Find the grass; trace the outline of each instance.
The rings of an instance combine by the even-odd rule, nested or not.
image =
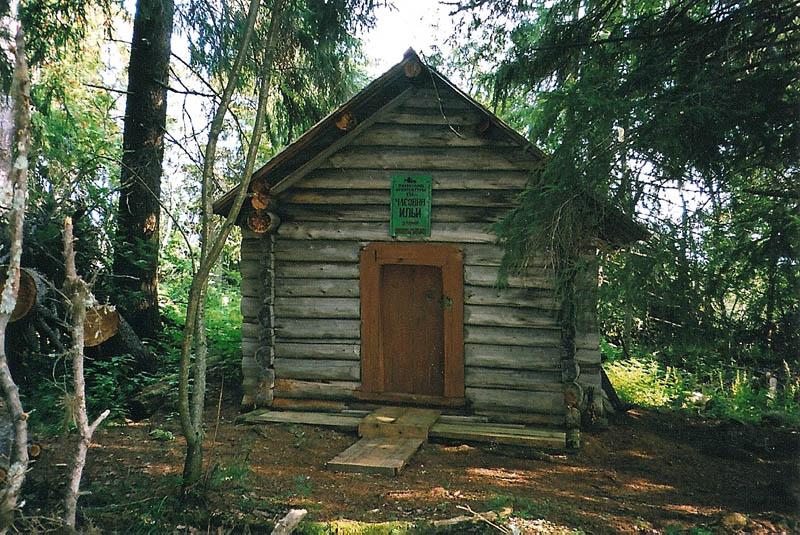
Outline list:
[[[800,376],[785,363],[782,371],[778,375],[781,379],[774,390],[770,390],[766,378],[750,370],[718,366],[703,365],[694,370],[687,370],[665,365],[657,361],[654,356],[645,354],[623,359],[616,347],[604,342],[602,346],[603,351],[609,358],[604,367],[617,392],[624,401],[644,407],[690,411],[704,417],[733,420],[744,423],[755,424],[769,423],[800,428]]]

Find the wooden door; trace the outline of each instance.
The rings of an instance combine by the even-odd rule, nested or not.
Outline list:
[[[373,243],[362,251],[360,268],[361,312],[361,396],[365,398],[457,405],[463,403],[464,391],[463,298],[463,262],[461,252],[454,246],[427,244],[393,243]]]
[[[417,265],[398,265],[386,264],[381,267],[381,294],[380,298],[381,330],[384,364],[384,391],[389,392],[438,396],[444,396],[444,349],[442,277],[441,268],[435,266]]]

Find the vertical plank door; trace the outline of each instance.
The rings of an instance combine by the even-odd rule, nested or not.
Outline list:
[[[444,396],[444,351],[442,271],[438,266],[385,264],[381,269],[381,302],[380,306],[384,363],[384,391],[391,392],[439,396]]]

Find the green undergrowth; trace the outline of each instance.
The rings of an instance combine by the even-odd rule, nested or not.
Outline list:
[[[640,354],[624,358],[618,348],[606,342],[601,342],[601,348],[608,361],[603,365],[621,400],[642,407],[687,411],[709,418],[730,420],[751,424],[760,424],[764,423],[800,427],[800,374],[785,362],[781,370],[776,370],[773,374],[777,380],[776,388],[770,389],[766,373],[722,365],[710,365],[699,363],[689,369],[666,365],[650,354]]]

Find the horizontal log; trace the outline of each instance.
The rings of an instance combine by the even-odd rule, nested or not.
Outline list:
[[[294,343],[275,340],[275,353],[277,357],[288,359],[307,359],[360,360],[360,343],[352,344],[330,343],[326,344],[318,343]]]
[[[242,326],[242,338],[253,339],[259,339],[265,332],[265,327],[260,324],[256,322],[251,322],[243,321]]]
[[[466,397],[472,401],[472,405],[476,411],[485,410],[516,411],[531,413],[539,413],[555,415],[563,414],[565,409],[563,392],[545,392],[467,387],[465,391]]]
[[[438,171],[434,173],[424,169],[343,169],[330,168],[315,170],[301,181],[294,185],[292,189],[366,189],[371,190],[390,189],[392,175],[432,175],[432,191],[449,190],[495,189],[502,190],[523,190],[527,184],[530,176],[527,171],[510,170],[506,171],[473,171],[469,170],[453,171]]]
[[[351,144],[355,146],[390,147],[508,147],[513,145],[508,141],[496,140],[483,136],[474,128],[450,128],[446,125],[419,125],[411,128],[395,124],[376,124],[358,136]]]
[[[283,411],[298,411],[321,412],[326,412],[339,413],[347,408],[347,404],[343,401],[333,400],[303,399],[281,398],[274,398],[270,406],[274,409],[279,409]]]
[[[276,261],[350,262],[355,263],[359,261],[361,249],[367,245],[368,241],[322,240],[281,238],[277,241],[275,247]],[[483,243],[450,244],[463,250],[465,264],[472,265],[499,266],[503,255],[503,250],[499,245]]]
[[[475,106],[458,95],[457,95],[449,88],[441,86],[436,88],[432,87],[424,87],[418,88],[412,96],[403,102],[403,106],[411,108],[430,108],[435,109],[437,113],[440,107],[447,109],[475,110]]]
[[[295,339],[360,339],[360,320],[334,319],[291,319],[276,317],[275,324],[275,335],[280,338]]]
[[[331,240],[364,241],[414,241],[476,243],[494,243],[497,239],[495,234],[490,230],[489,225],[481,223],[433,223],[431,227],[431,236],[422,239],[418,238],[402,238],[390,240],[388,229],[388,221],[381,223],[366,222],[352,223],[341,223],[334,225],[318,222],[299,223],[285,222],[278,230],[278,237],[292,239]]]
[[[265,306],[263,298],[245,296],[241,298],[240,309],[243,318],[250,319],[254,322],[257,320],[265,308]]]
[[[600,391],[602,387],[601,375],[599,367],[583,367],[582,365],[580,375],[577,382],[584,386],[592,386],[597,390],[596,394],[601,396]]]
[[[555,371],[560,369],[560,356],[557,348],[493,345],[468,343],[465,347],[465,365],[473,367],[477,366],[489,368],[497,368],[517,370],[544,370]]]
[[[467,110],[447,113],[446,115],[429,113],[429,110],[421,110],[418,108],[402,106],[380,118],[380,124],[387,123],[393,124],[418,125],[445,125],[462,126],[467,125],[478,126],[485,120],[485,116],[477,111]]]
[[[265,293],[264,282],[262,279],[255,277],[243,277],[240,284],[242,297],[253,297],[258,298],[263,297]]]
[[[351,382],[341,381],[325,382],[303,381],[276,378],[274,388],[274,396],[279,397],[298,399],[352,399],[354,391],[360,387],[360,382]]]
[[[241,261],[239,270],[242,278],[259,278],[265,275],[267,269],[265,265],[259,260],[246,259]]]
[[[536,347],[557,348],[560,344],[560,329],[539,329],[484,326],[465,326],[464,330],[466,343]]]
[[[390,189],[372,190],[328,189],[317,190],[305,189],[287,191],[282,200],[282,206],[289,205],[354,205],[361,206],[368,205],[373,206],[376,211],[383,207],[389,208],[390,200]],[[439,207],[498,207],[509,208],[514,206],[518,191],[489,189],[483,190],[476,189],[472,190],[433,190],[431,201],[434,212]]]
[[[285,222],[326,222],[330,223],[347,222],[386,222],[390,217],[388,204],[380,207],[367,205],[330,205],[324,204],[306,205],[290,204],[282,207],[280,212]],[[509,209],[495,206],[434,206],[431,213],[431,219],[433,223],[493,223],[502,219]]]
[[[513,288],[531,288],[554,289],[554,278],[548,271],[542,270],[531,270],[530,274],[523,276],[509,276],[507,279],[507,286]],[[496,287],[498,283],[498,269],[492,266],[471,266],[465,267],[464,283],[470,285]]]
[[[346,318],[356,319],[360,318],[360,303],[358,298],[303,297],[278,297],[275,301],[274,308],[276,317],[289,318],[303,318],[307,317],[320,318]]]
[[[287,359],[276,357],[274,363],[276,378],[287,379],[335,381],[356,381],[360,379],[360,361],[346,360],[335,360]]]
[[[512,307],[527,307],[544,311],[557,311],[560,307],[559,302],[552,291],[547,290],[523,288],[505,288],[501,289],[493,287],[471,286],[464,286],[465,304],[472,305],[486,305]]]
[[[557,320],[553,315],[539,309],[519,307],[474,305],[465,305],[464,310],[464,321],[466,325],[476,325],[510,327],[531,327],[554,328],[560,327]]]
[[[602,357],[601,353],[599,349],[576,349],[576,360],[582,365],[600,365]]]
[[[357,297],[360,291],[358,279],[289,279],[277,278],[275,292],[277,297],[286,297],[290,296],[301,297],[327,296],[330,297]]]
[[[268,350],[268,347],[265,342],[257,338],[243,338],[241,344],[241,350],[243,358],[254,357],[257,351],[264,349],[264,350]]]
[[[576,348],[581,349],[588,349],[590,350],[599,348],[599,333],[595,332],[577,332],[575,339]]]
[[[480,388],[494,388],[516,390],[551,392],[563,392],[563,386],[559,372],[533,371],[472,367],[468,366],[465,369],[465,384],[467,388],[473,387]]]
[[[276,276],[282,279],[292,278],[311,279],[357,279],[359,276],[359,268],[358,264],[352,263],[330,263],[308,262],[281,261],[276,263]]]
[[[334,241],[302,240],[281,239],[276,242],[275,251],[276,261],[308,261],[331,262],[343,262],[358,263],[360,251],[368,243],[363,241]]]
[[[476,410],[476,414],[486,418],[491,422],[530,425],[546,425],[563,427],[565,418],[563,414],[540,414],[517,412],[482,410]]]
[[[445,170],[518,170],[524,168],[516,163],[512,163],[507,157],[511,152],[501,151],[495,148],[473,147],[435,148],[431,147],[411,148],[381,148],[348,146],[329,157],[321,167],[326,168],[345,168],[349,169],[370,168],[395,169],[407,167],[428,169],[432,171]]]

